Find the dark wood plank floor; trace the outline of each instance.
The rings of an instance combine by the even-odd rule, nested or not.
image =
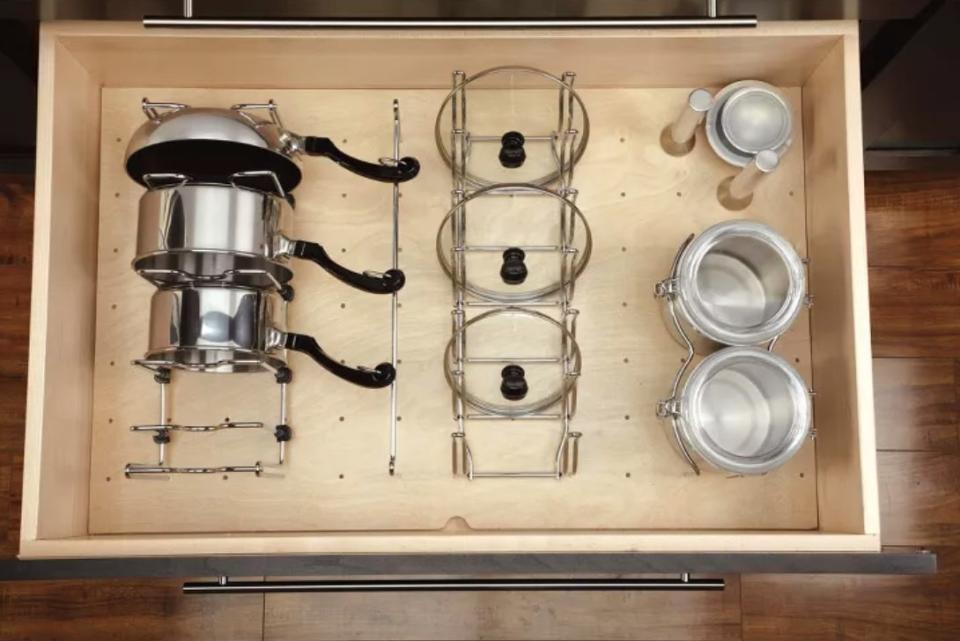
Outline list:
[[[651,594],[588,596],[581,594],[471,594],[380,596],[243,595],[235,597],[182,597],[175,582],[112,581],[0,584],[0,639],[419,639],[434,638],[553,639],[960,639],[960,322],[960,174],[898,172],[867,175],[868,231],[883,542],[890,546],[927,546],[940,554],[941,572],[933,577],[750,575],[730,577],[731,587],[725,593],[709,595]],[[29,298],[32,179],[0,176],[0,288],[5,298],[0,310],[0,534],[0,555],[14,555],[17,548]]]

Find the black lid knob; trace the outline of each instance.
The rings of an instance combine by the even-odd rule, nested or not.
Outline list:
[[[528,274],[528,270],[524,262],[525,256],[525,252],[519,248],[514,247],[506,249],[503,253],[503,262],[500,272],[501,278],[505,284],[516,285],[524,282]]]
[[[290,426],[285,424],[276,425],[274,434],[275,438],[278,443],[292,440],[292,430]]]
[[[499,155],[499,160],[502,166],[508,168],[518,168],[524,164],[526,157],[524,148],[525,138],[520,132],[514,131],[504,133],[501,139],[501,149]]]
[[[510,364],[504,367],[501,372],[502,380],[500,389],[502,394],[505,399],[514,401],[523,399],[527,394],[529,390],[528,385],[525,379],[525,372],[523,368],[517,365]]]

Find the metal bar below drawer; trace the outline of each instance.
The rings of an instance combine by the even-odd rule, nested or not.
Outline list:
[[[325,593],[368,592],[533,591],[712,591],[725,589],[724,579],[695,579],[686,575],[675,579],[591,579],[445,579],[322,581],[230,581],[225,576],[214,582],[192,582],[183,584],[183,592],[187,594],[263,593],[288,593],[321,592]]]

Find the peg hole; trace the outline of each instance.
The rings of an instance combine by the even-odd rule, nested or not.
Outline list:
[[[802,471],[800,474],[799,472],[799,476],[801,479],[806,477],[805,476],[805,475]]]
[[[341,197],[345,199],[346,197],[347,199],[347,193],[343,193],[342,192]]]
[[[346,304],[345,303],[341,303],[340,306],[341,309],[345,309],[346,308]]]
[[[343,422],[345,421],[345,417],[344,416],[340,416],[338,420],[340,421],[338,422]]]
[[[116,137],[116,142],[122,142],[122,138],[120,137]]]
[[[108,418],[108,423],[111,424],[115,421],[114,420],[111,416],[111,418]]]
[[[111,482],[111,480],[112,480],[110,476],[108,476],[104,478],[106,482]]]
[[[225,481],[229,479],[228,475],[224,474],[221,479]]]
[[[619,139],[620,143],[624,143],[626,138],[622,137]]]
[[[625,420],[629,421],[630,419],[630,415],[626,415],[624,416],[624,420]]]
[[[625,474],[625,478],[631,478],[631,474],[630,472],[626,472]]]
[[[676,193],[677,198],[682,197],[682,192],[678,191]]]
[[[115,192],[115,195],[114,193],[115,198],[119,198],[120,197],[120,193],[119,192]]]
[[[623,362],[625,363],[629,363],[629,358],[625,357],[624,359],[623,357]]]
[[[621,192],[620,195],[621,197],[625,197],[626,195],[626,193],[625,192]]]
[[[111,360],[109,363],[110,366],[114,366],[115,365],[115,361]]]
[[[339,479],[344,479],[344,474],[342,473],[341,472],[338,476]]]

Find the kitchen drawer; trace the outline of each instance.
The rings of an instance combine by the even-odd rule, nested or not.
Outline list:
[[[139,23],[45,23],[41,38],[33,292],[20,558],[255,555],[454,555],[649,554],[866,553],[880,550],[862,166],[857,26],[855,22],[769,23],[753,29],[385,30],[145,30]],[[390,103],[400,99],[405,153],[421,159],[422,175],[402,187],[401,262],[409,281],[401,296],[399,392],[400,458],[397,476],[387,474],[387,393],[350,388],[294,355],[290,421],[296,430],[285,467],[260,476],[185,475],[161,481],[124,478],[123,463],[154,456],[149,438],[127,430],[156,416],[156,387],[150,374],[128,364],[145,350],[150,287],[130,270],[140,192],[123,170],[123,149],[142,117],[140,98],[221,106],[274,99],[293,131],[335,136],[351,153],[376,157],[390,153]],[[455,69],[472,73],[505,63],[572,72],[592,120],[589,146],[577,169],[578,203],[595,229],[594,257],[578,286],[584,364],[576,429],[583,433],[579,474],[560,480],[465,480],[450,473],[450,395],[442,374],[442,352],[449,335],[450,289],[432,248],[435,232],[449,205],[450,177],[432,138],[434,121]],[[709,470],[696,477],[674,451],[654,409],[683,350],[669,340],[651,293],[684,236],[720,219],[752,217],[775,226],[809,259],[809,285],[816,302],[778,346],[815,389],[815,437],[788,466],[764,476],[734,479]],[[733,171],[710,153],[704,139],[683,159],[664,155],[657,138],[694,86],[718,87],[741,78],[759,78],[783,87],[794,103],[799,129],[793,147],[744,213],[732,214],[716,204],[715,185]],[[389,188],[360,180],[321,160],[306,160],[298,200],[296,235],[321,238],[356,265],[385,265],[389,257]],[[290,320],[322,334],[328,349],[360,362],[379,362],[388,351],[388,302],[355,296],[310,268],[299,268]],[[275,411],[270,377],[176,374],[178,409],[214,421]],[[269,454],[271,440],[213,438],[171,454],[230,464]]]

